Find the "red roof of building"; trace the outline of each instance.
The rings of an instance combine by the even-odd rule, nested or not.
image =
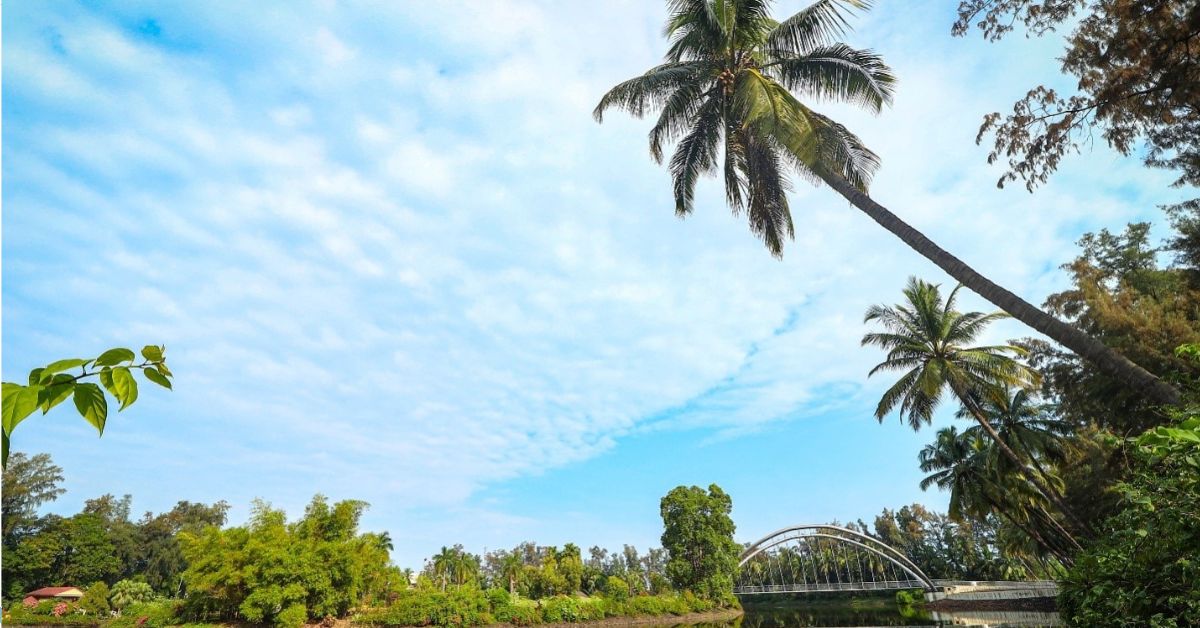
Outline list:
[[[39,597],[55,597],[70,592],[76,592],[83,593],[76,587],[46,587],[31,592],[27,594],[28,596]]]

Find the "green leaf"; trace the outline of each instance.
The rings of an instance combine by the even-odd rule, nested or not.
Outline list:
[[[44,368],[44,373],[57,373],[88,364],[91,360],[79,359],[64,359],[53,362]]]
[[[112,378],[115,391],[115,396],[122,403],[118,411],[123,410],[130,405],[135,402],[138,396],[138,390],[136,381],[127,367],[119,367],[112,370]]]
[[[28,377],[28,385],[36,385],[40,383],[41,379],[41,375],[45,369],[43,368],[36,368],[31,370]]]
[[[173,377],[173,373],[169,370],[164,361],[155,365],[156,369],[162,374],[168,377]]]
[[[164,347],[162,347],[151,345],[146,345],[141,351],[142,356],[148,361],[153,362],[161,362],[163,359]]]
[[[2,388],[3,433],[10,434],[17,425],[31,414],[38,406],[38,397],[41,386],[21,386],[16,384],[4,382]]]
[[[39,404],[44,414],[54,407],[59,404],[72,394],[75,386],[75,381],[71,376],[64,374],[59,374],[54,377],[50,385],[42,389],[39,395]]]
[[[99,374],[99,379],[104,388],[115,397],[119,397],[113,382],[112,372],[112,368],[105,367]]]
[[[124,348],[113,348],[100,355],[95,361],[95,366],[114,366],[120,363],[134,360],[136,356],[130,349]]]
[[[143,370],[143,375],[149,380],[159,385],[168,389],[172,389],[172,385],[169,379],[157,370],[151,367],[145,367]]]
[[[102,437],[107,415],[107,401],[103,392],[98,385],[91,383],[82,383],[75,386],[74,397],[74,402],[77,409],[82,416],[97,429]]]

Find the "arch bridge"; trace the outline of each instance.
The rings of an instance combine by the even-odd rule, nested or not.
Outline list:
[[[857,531],[834,525],[810,524],[787,527],[773,532],[746,548],[740,556],[738,577],[734,591],[738,595],[778,593],[804,593],[909,589],[919,588],[934,592],[938,586],[904,554],[879,540]]]

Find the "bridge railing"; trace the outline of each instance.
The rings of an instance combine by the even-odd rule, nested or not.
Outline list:
[[[747,585],[735,587],[734,593],[740,595],[768,594],[777,593],[805,593],[851,591],[890,590],[924,588],[925,584],[919,580],[883,580],[872,582],[853,582],[805,583],[770,585]]]

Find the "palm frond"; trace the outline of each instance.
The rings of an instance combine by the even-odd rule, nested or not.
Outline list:
[[[832,43],[847,32],[849,25],[848,17],[854,9],[868,9],[872,3],[868,0],[819,0],[780,23],[767,37],[767,48],[776,53],[804,54],[817,47]]]
[[[847,102],[877,113],[892,102],[896,79],[889,68],[878,54],[867,50],[858,50],[841,42],[818,47],[803,55],[779,59],[770,65],[770,70],[786,88],[829,101]]]
[[[677,88],[664,102],[659,118],[649,134],[649,146],[652,158],[658,163],[662,164],[663,154],[663,145],[677,139],[690,129],[696,113],[707,99],[713,97],[719,91],[719,87],[711,87],[711,80],[694,81]]]
[[[782,255],[784,240],[794,238],[794,228],[786,195],[788,183],[785,173],[781,170],[781,161],[776,148],[769,143],[757,139],[752,135],[747,135],[744,150],[746,168],[744,172],[747,182],[747,205],[750,230],[760,237],[771,253],[777,257]]]
[[[692,212],[695,186],[700,176],[715,170],[715,161],[723,127],[721,119],[721,100],[713,95],[704,103],[696,114],[694,127],[678,144],[669,166],[673,177],[677,216],[686,216]]]
[[[636,117],[644,116],[648,108],[660,105],[676,90],[694,82],[700,82],[711,78],[717,65],[709,61],[668,62],[653,68],[642,75],[620,83],[612,88],[603,96],[592,113],[597,122],[602,122],[604,112],[610,108],[615,107],[625,110]]]

